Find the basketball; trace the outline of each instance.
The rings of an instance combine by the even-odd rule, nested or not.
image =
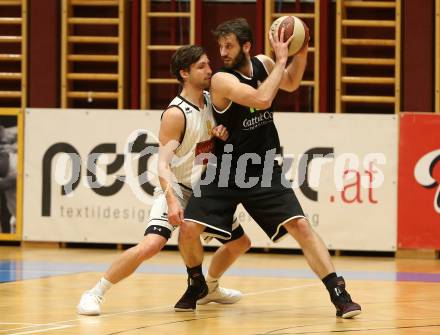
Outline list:
[[[293,33],[294,37],[289,45],[289,56],[292,56],[296,54],[306,45],[309,40],[309,30],[305,23],[302,20],[295,16],[282,16],[275,20],[272,24],[270,28],[270,33],[274,36],[275,32],[277,32],[279,37],[284,26],[284,34],[283,41],[286,41]]]

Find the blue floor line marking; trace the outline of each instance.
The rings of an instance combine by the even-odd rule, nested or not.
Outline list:
[[[110,264],[59,263],[51,262],[29,261],[0,261],[0,282],[7,282],[39,278],[62,275],[76,274],[86,272],[97,272],[104,273],[108,268]],[[360,271],[339,271],[346,279],[353,280],[400,281],[423,282],[440,282],[440,273],[384,272]],[[225,274],[233,276],[256,277],[295,278],[308,279],[316,279],[315,273],[308,269],[271,269],[243,268],[233,267]],[[138,268],[137,273],[168,274],[177,275],[185,275],[186,271],[183,265],[168,265],[150,264],[146,263]]]

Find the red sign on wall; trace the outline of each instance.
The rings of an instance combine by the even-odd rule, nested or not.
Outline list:
[[[400,125],[398,196],[398,248],[423,248],[440,249],[440,115],[413,113],[402,113]]]

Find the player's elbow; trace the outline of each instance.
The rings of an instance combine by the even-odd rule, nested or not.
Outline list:
[[[265,110],[270,108],[271,106],[271,104],[269,103],[263,103],[265,104],[260,104],[256,106],[255,107],[259,110]]]
[[[271,107],[272,103],[272,99],[266,98],[262,98],[257,100],[254,106],[254,107],[261,110],[269,109]]]
[[[292,93],[296,91],[299,87],[299,85],[293,85],[295,86],[291,86],[286,89],[287,92]]]
[[[237,102],[243,105],[262,110],[270,108],[271,105],[273,100],[273,96],[271,96],[268,92],[260,91],[256,90],[256,91],[241,97],[241,99],[236,99],[238,100],[230,99]]]
[[[301,83],[301,78],[293,75],[289,73],[288,74],[284,79],[283,85],[282,85],[283,90],[284,90],[291,93],[297,90],[299,87]]]
[[[300,86],[300,82],[293,82],[289,83],[289,84],[285,86],[284,90],[290,93],[292,93],[296,91]]]

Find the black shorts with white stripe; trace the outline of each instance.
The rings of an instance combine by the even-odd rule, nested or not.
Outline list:
[[[249,188],[241,188],[235,185],[230,185],[227,187],[219,187],[217,181],[206,185],[200,185],[201,197],[191,197],[185,210],[185,219],[206,226],[205,233],[209,233],[213,237],[230,240],[232,236],[232,221],[237,207],[240,202],[249,214],[263,230],[272,241],[277,242],[288,233],[283,225],[293,219],[305,218],[304,213],[291,187],[287,187],[281,181],[283,177],[279,166],[275,166],[270,187],[263,187],[261,183]]]

